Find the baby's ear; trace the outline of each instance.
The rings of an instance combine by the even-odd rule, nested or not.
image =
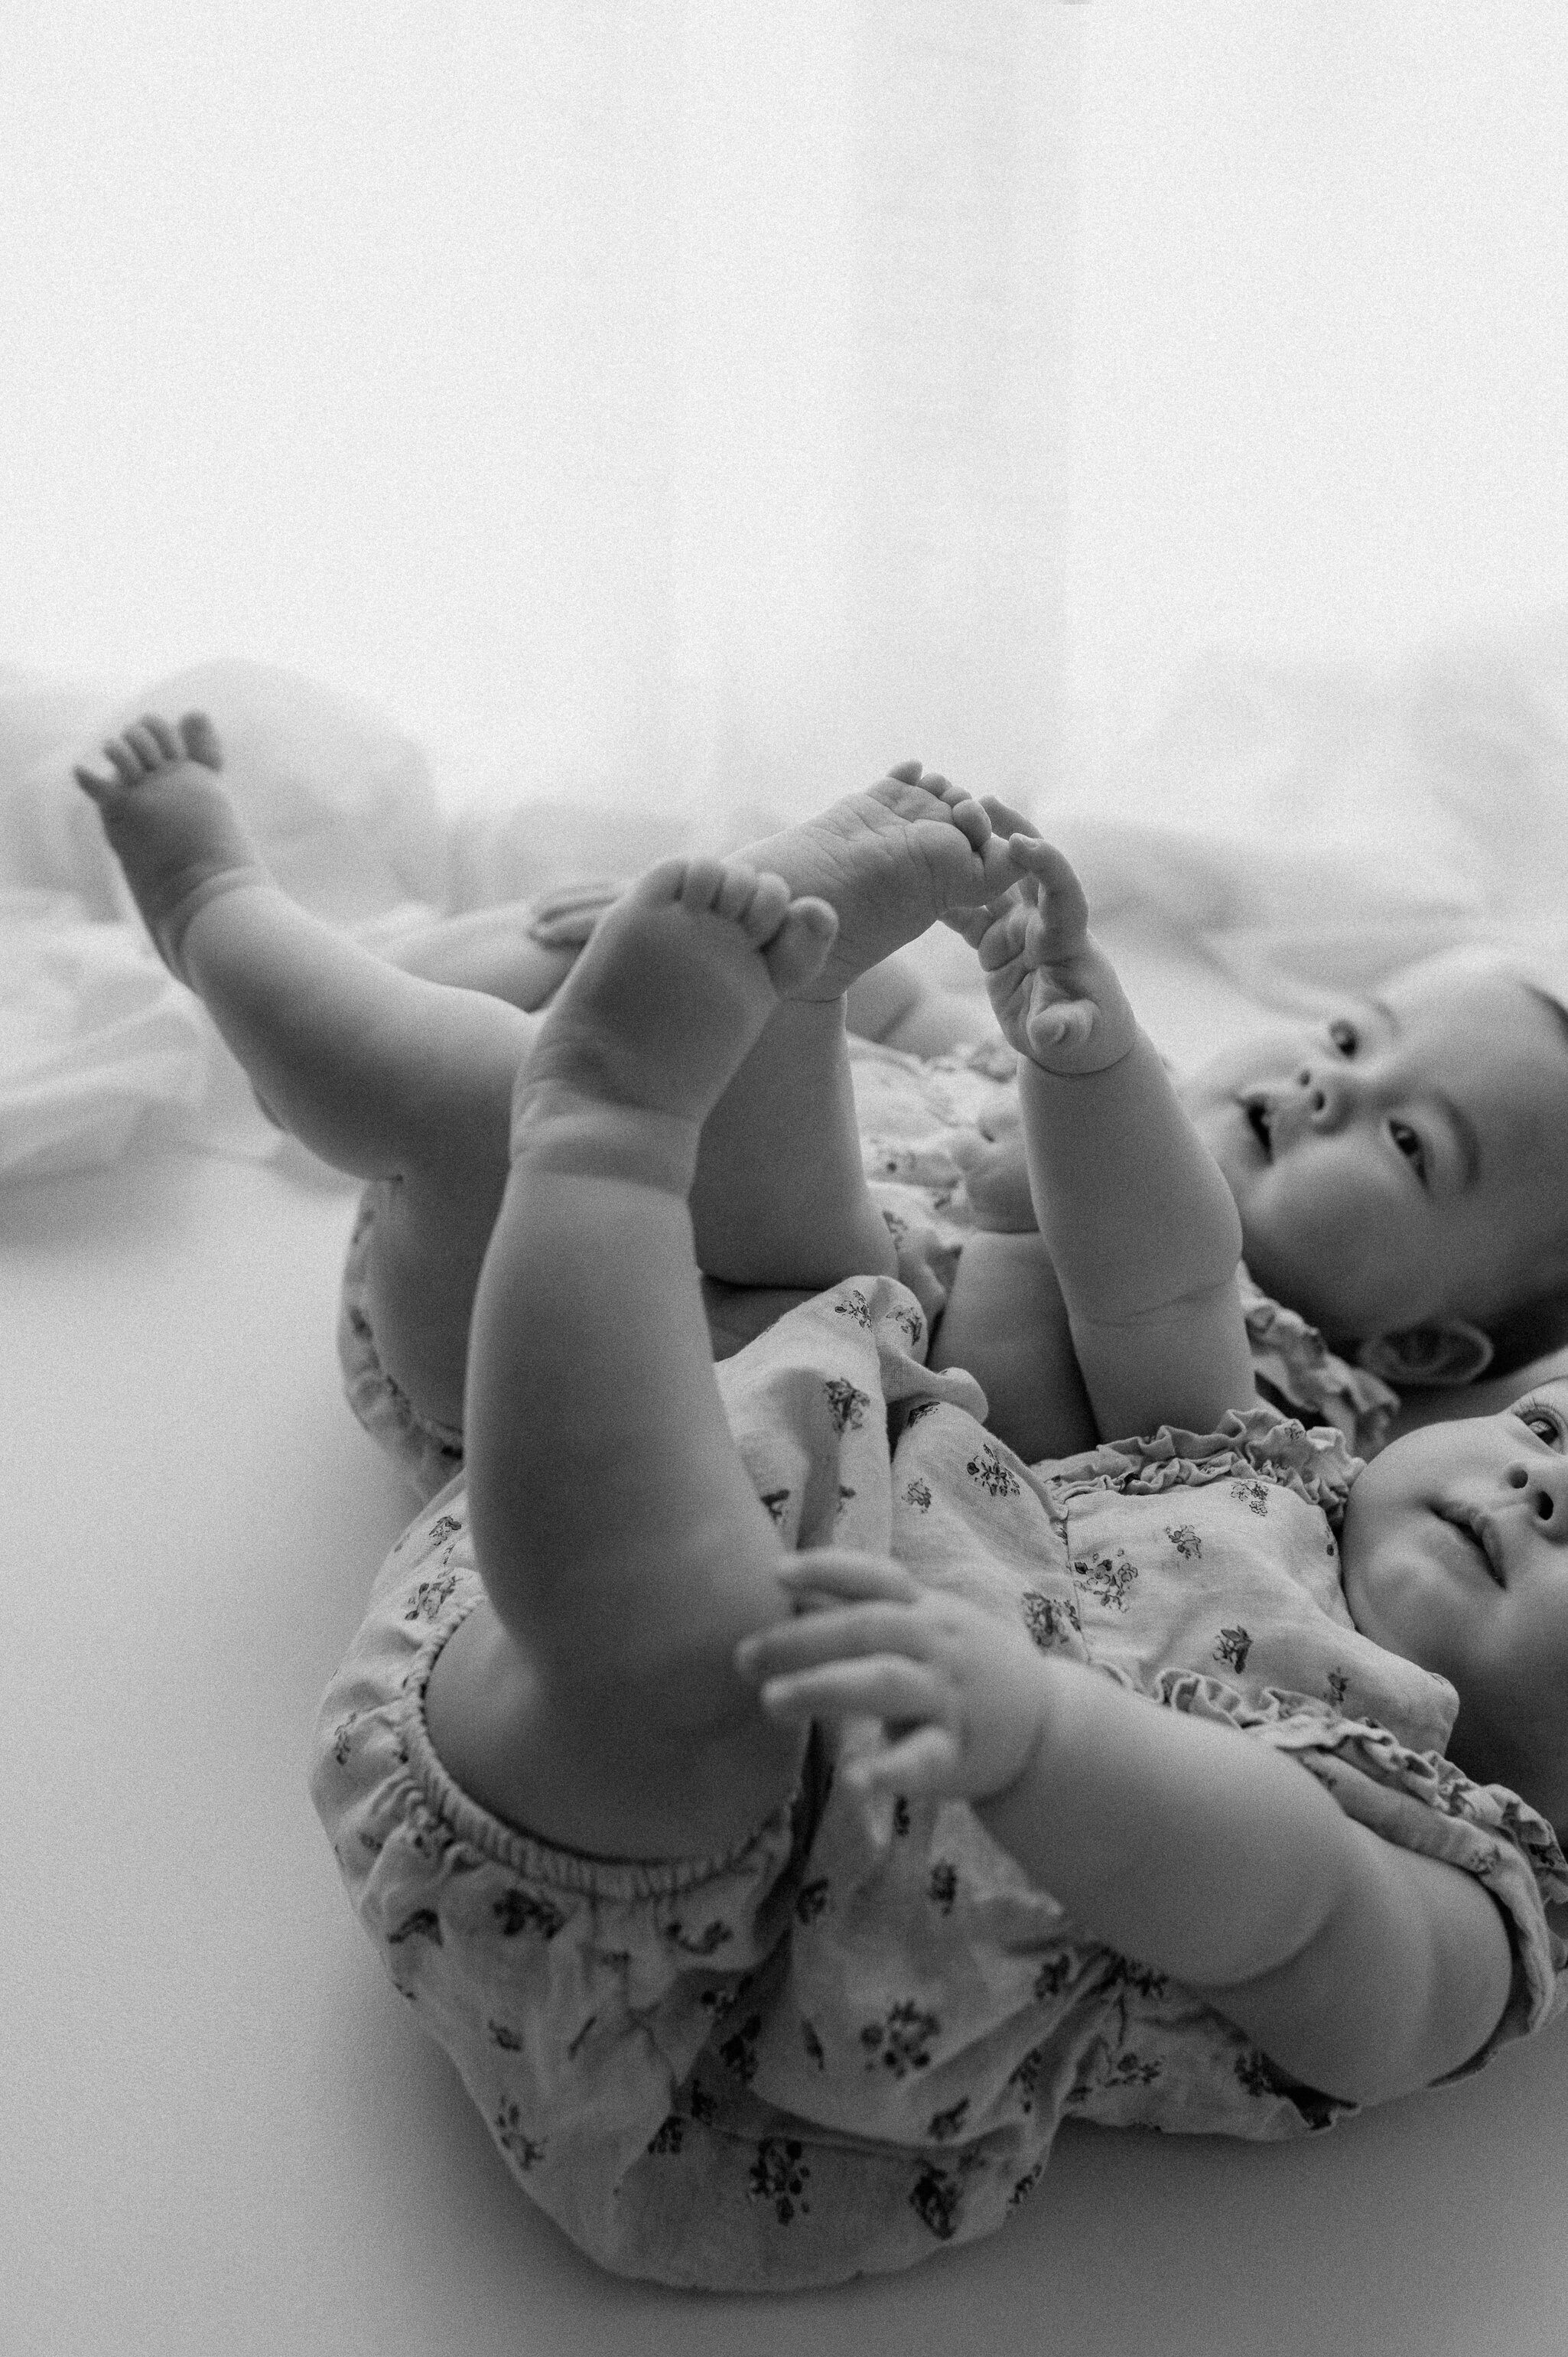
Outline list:
[[[1356,1357],[1360,1367],[1399,1388],[1459,1388],[1475,1382],[1491,1364],[1494,1355],[1493,1340],[1478,1328],[1461,1318],[1452,1318],[1374,1338],[1361,1344]]]

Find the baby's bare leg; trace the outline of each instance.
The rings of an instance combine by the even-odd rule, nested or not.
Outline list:
[[[547,1006],[614,893],[608,888],[582,887],[575,911],[552,916],[541,932],[539,903],[523,899],[437,919],[381,954],[405,973],[502,997],[526,1013]],[[850,983],[845,993],[846,1030],[852,1035],[927,1057],[998,1039],[996,1026],[983,997],[965,996],[932,982],[911,959],[895,953]]]
[[[336,1167],[363,1177],[402,1176],[413,1143],[469,1110],[472,1069],[489,1063],[509,1087],[532,1028],[514,1007],[406,975],[300,908],[272,881],[219,780],[217,738],[203,716],[187,716],[177,742],[164,722],[151,716],[104,748],[115,774],[108,780],[79,769],[78,780],[93,799],[147,927],[169,968],[198,993],[275,1120]]]
[[[978,904],[1005,889],[1020,872],[980,805],[911,762],[814,820],[746,848],[746,860],[783,877],[792,893],[822,897],[839,914],[839,934],[821,974],[789,990],[705,1125],[692,1206],[700,1264],[706,1273],[734,1285],[822,1287],[853,1273],[892,1272],[897,1254],[865,1183],[845,1041],[845,993],[850,985],[953,909]]]
[[[993,1045],[1001,1038],[987,1002],[981,996],[965,995],[931,981],[911,959],[897,954],[872,967],[845,991],[846,1026],[849,1034],[920,1057],[936,1057],[966,1048]]]
[[[448,1422],[460,1408],[469,1302],[505,1176],[510,1086],[533,1029],[532,1020],[500,1000],[407,976],[297,907],[269,877],[216,774],[220,756],[209,721],[188,715],[177,733],[152,716],[105,748],[112,777],[79,770],[165,962],[199,995],[273,1118],[338,1169],[386,1183],[373,1241],[371,1283],[382,1359],[423,1414]]]
[[[563,987],[517,1085],[510,1174],[475,1304],[466,1423],[471,1529],[487,1598],[444,1648],[426,1697],[432,1736],[447,1764],[478,1796],[544,1837],[607,1856],[710,1855],[747,1832],[789,1791],[800,1747],[765,1719],[732,1665],[737,1639],[788,1609],[775,1577],[779,1539],[734,1447],[714,1376],[686,1204],[702,1124],[777,1004],[777,995],[818,970],[833,929],[832,911],[738,861],[663,861],[616,904]]]
[[[436,983],[484,992],[526,1012],[540,1011],[553,997],[578,953],[575,946],[549,946],[532,940],[527,930],[527,902],[435,920],[426,931],[387,952],[388,961],[402,971]]]

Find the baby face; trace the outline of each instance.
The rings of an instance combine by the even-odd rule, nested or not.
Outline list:
[[[1568,1275],[1568,1037],[1556,1008],[1516,977],[1435,960],[1397,974],[1377,996],[1313,1022],[1283,1021],[1206,1064],[1182,1088],[1184,1102],[1237,1197],[1249,1269],[1259,1285],[1341,1343],[1456,1316],[1483,1325]]]
[[[1396,1440],[1368,1465],[1350,1490],[1340,1542],[1346,1600],[1358,1628],[1371,1640],[1450,1680],[1461,1699],[1449,1754],[1476,1781],[1504,1782],[1560,1825],[1568,1820],[1568,1382],[1555,1382],[1526,1394],[1503,1415],[1433,1425]]]

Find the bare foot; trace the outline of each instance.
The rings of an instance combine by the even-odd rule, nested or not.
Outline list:
[[[980,803],[912,760],[864,792],[850,795],[804,823],[745,848],[747,862],[782,877],[791,894],[822,897],[835,909],[840,923],[836,942],[819,972],[782,993],[787,996],[822,1000],[843,995],[857,978],[955,909],[972,907],[1001,894],[1024,873]]]
[[[553,1003],[518,1080],[513,1109],[512,1156],[565,1156],[576,1167],[689,1188],[698,1132],[785,993],[798,990],[820,972],[837,930],[834,911],[821,899],[796,897],[779,874],[761,874],[746,859],[676,858],[661,860],[626,891],[601,920]]]
[[[159,716],[148,715],[102,748],[113,774],[106,780],[80,766],[73,770],[76,780],[94,802],[135,902],[165,962],[182,981],[179,945],[193,915],[207,899],[236,884],[271,880],[217,776],[222,756],[213,724],[204,713],[184,716],[177,731]]]

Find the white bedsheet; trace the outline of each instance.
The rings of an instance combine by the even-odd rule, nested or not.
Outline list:
[[[887,2357],[974,2345],[998,2357],[1561,2357],[1568,2258],[1561,2231],[1568,2032],[1510,2051],[1479,2080],[1369,2115],[1316,2142],[1273,2149],[1069,2128],[1036,2197],[997,2240],[899,2279],[775,2305],[659,2294],[597,2276],[517,2195],[456,2078],[401,2007],[351,1917],[303,1786],[304,1747],[316,1704],[407,1507],[392,1473],[339,1400],[332,1338],[336,1282],[355,1199],[294,1155],[265,1165],[166,1148],[0,1194],[0,1318],[5,1369],[0,1587],[7,1631],[0,1719],[11,1896],[3,1916],[0,2343],[11,2357],[736,2357],[749,2352]],[[1151,943],[1122,956],[1146,1017],[1178,1003],[1181,975]],[[1246,1008],[1217,981],[1195,1028],[1244,1020]]]
[[[210,1022],[161,974],[70,767],[141,710],[210,709],[228,749],[227,781],[280,881],[321,914],[383,942],[422,918],[521,898],[587,875],[625,876],[684,844],[729,848],[776,823],[766,808],[467,802],[439,793],[424,748],[363,701],[265,664],[212,662],[132,690],[46,682],[0,671],[0,1183],[181,1144],[261,1159],[274,1148]],[[1513,943],[1568,997],[1568,619],[1480,644],[1438,650],[1399,665],[1278,666],[1218,659],[1194,672],[1151,718],[1034,813],[1079,865],[1096,920],[1155,934],[1197,980],[1218,970],[1254,1000],[1281,1005],[1371,982],[1410,958],[1469,941]],[[933,953],[950,979],[973,977],[972,961],[945,957],[939,939]],[[800,782],[780,773],[779,809],[793,806]]]
[[[1077,2357],[1562,2357],[1568,2276],[1563,2222],[1568,2032],[1554,2031],[1456,2089],[1389,2108],[1299,2147],[1263,2148],[1069,2129],[1039,2193],[1002,2237],[907,2277],[775,2306],[661,2294],[598,2277],[518,2197],[450,2069],[400,2007],[349,1914],[303,1786],[304,1745],[317,1699],[409,1502],[338,1397],[332,1323],[353,1192],[259,1126],[203,1064],[200,1086],[128,1124],[110,1163],[0,1185],[0,1599],[6,1628],[0,1726],[9,1891],[0,1975],[0,2352],[27,2357],[355,2357],[450,2350],[470,2357],[822,2352],[824,2357],[894,2357],[972,2344],[1002,2357],[1068,2349]],[[1182,1063],[1251,1021],[1259,994],[1344,963],[1366,939],[1262,894],[1236,828],[1187,823],[1183,869],[1152,831],[1183,813],[1127,810],[1105,931],[1157,1043]],[[176,992],[105,916],[90,956],[138,966],[157,1054],[211,1053]],[[516,830],[476,828],[467,844],[485,898],[520,890]],[[1432,893],[1381,911],[1390,926],[1435,922]],[[5,880],[35,892],[72,889],[70,876],[11,869]],[[352,919],[392,909],[408,887],[392,874],[372,907],[339,905]],[[1111,811],[1080,813],[1086,868]]]

